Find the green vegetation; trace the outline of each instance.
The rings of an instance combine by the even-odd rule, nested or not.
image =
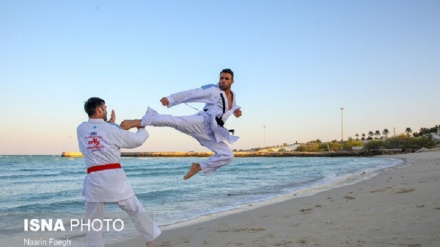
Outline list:
[[[323,142],[319,139],[313,140],[307,143],[301,143],[296,142],[292,144],[283,143],[282,145],[267,147],[258,147],[247,150],[238,150],[242,152],[282,153],[290,153],[296,147],[293,151],[306,153],[321,152],[357,151],[385,150],[394,151],[414,151],[423,148],[432,148],[437,145],[436,141],[431,139],[430,133],[436,133],[440,125],[436,125],[435,127],[429,128],[421,128],[419,132],[413,132],[411,128],[406,128],[404,133],[389,138],[390,132],[386,127],[383,131],[369,131],[367,136],[365,133],[355,135],[356,139],[350,138],[345,141],[339,141],[335,140],[328,142]],[[237,152],[237,150],[232,151]]]
[[[421,127],[420,132],[416,133],[418,132],[413,133],[413,136],[416,137],[422,136],[425,135],[432,133],[436,133],[438,128],[440,128],[440,125],[437,125],[437,126],[430,128],[422,128]]]
[[[320,140],[312,141],[306,144],[300,144],[300,145],[296,150],[296,151],[303,152],[326,152],[330,151],[349,150],[353,150],[353,147],[362,147],[363,143],[362,142],[358,140],[354,140],[350,137],[349,140],[344,142],[339,142],[335,140],[331,142],[321,142]]]
[[[398,136],[383,140],[374,140],[367,142],[364,146],[364,150],[385,149],[411,149],[432,148],[436,146],[435,142],[428,136],[416,137],[411,137],[406,134],[403,134]]]
[[[304,152],[318,152],[339,151],[344,150],[348,151],[356,149],[370,150],[387,149],[415,150],[423,148],[432,148],[436,146],[435,141],[431,139],[430,133],[435,133],[440,126],[437,125],[432,128],[421,128],[419,132],[412,132],[411,128],[406,128],[405,134],[398,135],[390,138],[388,137],[389,133],[389,129],[385,129],[382,131],[383,137],[379,130],[368,132],[368,138],[365,138],[366,134],[362,134],[362,141],[358,140],[359,134],[356,134],[356,140],[351,138],[346,141],[339,142],[335,140],[330,142],[321,142],[318,138],[318,140],[311,141],[305,144],[301,144],[295,151]]]

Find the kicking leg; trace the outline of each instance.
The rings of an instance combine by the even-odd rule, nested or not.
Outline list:
[[[210,131],[210,130],[205,123],[205,117],[201,115],[180,116],[176,116],[165,114],[159,114],[154,110],[152,108],[148,108],[147,112],[142,119],[141,126],[167,127],[173,128],[181,132],[189,135],[195,137],[203,133]]]
[[[129,129],[143,126],[166,127],[170,127],[175,129],[183,133],[190,135],[196,135],[210,130],[206,130],[205,122],[205,118],[200,115],[182,116],[176,116],[164,114],[159,114],[152,108],[148,107],[146,112],[142,119],[127,120],[121,121],[120,127],[125,130],[129,130]]]

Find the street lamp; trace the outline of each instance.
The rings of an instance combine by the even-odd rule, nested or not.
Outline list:
[[[341,140],[342,142],[344,138],[343,133],[343,112],[344,108],[342,107],[340,108],[341,112]]]
[[[264,127],[264,143],[263,148],[265,148],[266,144],[266,127],[264,124],[263,129]]]

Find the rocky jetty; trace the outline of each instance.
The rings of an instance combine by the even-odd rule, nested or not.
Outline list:
[[[252,151],[246,151],[234,152],[235,157],[337,157],[366,156],[364,157],[386,154],[396,154],[414,152],[414,150],[390,149],[382,149],[380,150],[364,150],[348,151],[326,152],[306,152],[288,151],[284,152]],[[124,157],[208,157],[212,155],[212,152],[122,152],[121,156]]]

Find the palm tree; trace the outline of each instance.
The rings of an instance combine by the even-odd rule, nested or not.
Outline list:
[[[405,134],[406,132],[407,136],[410,136],[411,132],[412,134],[412,129],[409,127],[407,127],[405,131]]]
[[[356,136],[356,140],[359,140],[359,137],[358,139],[359,135],[357,132],[355,135]]]
[[[372,138],[374,135],[373,131],[369,131],[368,136],[370,137],[367,139],[374,139]]]
[[[378,130],[376,130],[375,133],[376,139],[379,139],[381,134],[380,135],[380,131]]]
[[[362,140],[366,140],[365,139],[366,134],[364,132],[362,135]]]
[[[385,139],[387,139],[389,132],[390,131],[386,128],[385,128],[382,133],[385,137]]]

